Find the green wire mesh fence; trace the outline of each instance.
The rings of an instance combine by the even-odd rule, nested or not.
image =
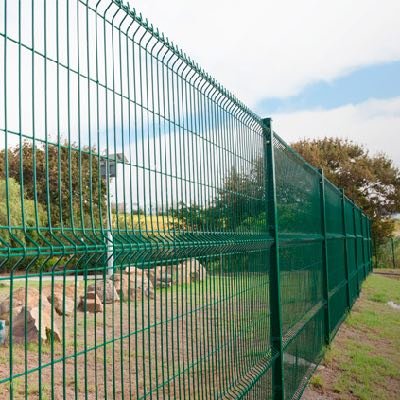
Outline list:
[[[330,340],[359,294],[361,284],[371,269],[370,221],[357,206],[274,134],[269,118],[262,121],[132,9],[117,0],[0,1],[0,228],[0,399],[44,399],[261,398],[298,399]]]
[[[394,237],[386,238],[383,242],[378,244],[374,244],[375,249],[374,256],[377,269],[378,268],[394,268],[392,269],[400,268],[400,236],[396,236]]]

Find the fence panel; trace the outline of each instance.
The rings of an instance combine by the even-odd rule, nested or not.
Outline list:
[[[330,307],[331,311],[330,316],[330,334],[332,335],[338,328],[343,318],[348,307],[347,296],[348,284],[346,270],[346,255],[344,229],[344,222],[343,218],[339,218],[342,212],[342,195],[339,189],[325,180],[325,189],[327,225],[328,257],[328,267],[329,287]]]
[[[375,245],[375,257],[377,268],[400,268],[400,236],[388,238],[381,243]]]
[[[285,398],[289,399],[293,397],[313,370],[321,355],[324,340],[323,285],[323,259],[321,227],[320,180],[318,172],[310,167],[279,138],[275,137],[274,144],[276,171],[276,185],[279,235],[281,302],[282,310],[283,357]]]
[[[298,399],[350,305],[354,303],[370,264],[369,222],[349,199],[299,156],[271,129],[271,121],[255,115],[130,7],[117,0],[73,0],[33,2],[0,1],[0,255],[0,399],[34,399],[259,398]]]

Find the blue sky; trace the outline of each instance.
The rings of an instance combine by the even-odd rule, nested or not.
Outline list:
[[[383,3],[377,0],[337,0],[333,2],[322,2],[318,0],[295,1],[291,0],[248,0],[244,3],[237,0],[204,0],[200,2],[181,0],[136,0],[135,7],[207,71],[249,106],[263,117],[272,117],[275,130],[289,143],[302,138],[313,138],[327,136],[340,136],[365,145],[371,153],[386,152],[400,168],[400,0],[387,0]]]
[[[333,136],[348,138],[367,147],[371,153],[384,152],[400,166],[400,0],[385,0],[385,7],[379,0],[338,0],[334,2],[282,0],[248,0],[244,3],[238,0],[204,0],[200,2],[181,0],[136,0],[134,6],[146,18],[206,71],[260,116],[272,118],[274,129],[289,143],[300,139]],[[18,68],[12,66],[12,56],[17,57],[17,46],[9,45],[8,90],[7,102],[12,116],[8,116],[9,129],[18,129],[18,108],[17,88],[19,79]],[[46,120],[48,132],[57,132],[57,113],[50,108],[57,103],[57,70],[49,68],[47,75],[48,92]],[[26,76],[22,79],[24,98],[22,104],[23,130],[28,130],[32,119],[30,66],[26,63]],[[60,132],[76,131],[78,126],[77,104],[73,104],[71,126],[67,125],[67,96],[60,98]],[[38,110],[45,99],[40,95],[44,80],[39,77],[35,82],[35,103]],[[36,131],[44,131],[45,112],[35,115]],[[48,35],[47,45],[50,57],[55,58],[54,36]],[[10,34],[18,35],[18,24],[10,24]],[[77,96],[76,81],[71,82],[71,96]],[[87,104],[87,96],[84,91],[80,94],[81,104]],[[80,125],[88,126],[84,112],[80,116]],[[30,32],[26,26],[22,35],[29,38]],[[100,112],[100,125],[104,124],[104,113]],[[60,50],[60,56],[63,60],[67,52]],[[96,56],[91,45],[90,57]],[[102,101],[99,108],[104,111],[105,105]],[[0,110],[4,100],[0,95]],[[0,92],[4,91],[0,78]],[[55,26],[50,26],[50,32],[55,30]]]
[[[259,101],[257,108],[260,112],[272,114],[319,108],[327,110],[332,109],[348,104],[356,104],[361,103],[370,99],[385,99],[400,96],[400,61],[364,66],[353,71],[330,82],[324,81],[318,82],[308,85],[298,94],[294,96],[280,97],[268,97]]]

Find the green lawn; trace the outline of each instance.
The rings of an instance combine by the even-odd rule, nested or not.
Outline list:
[[[367,279],[363,286],[362,294],[328,350],[322,363],[312,378],[303,398],[308,400],[317,399],[360,399],[371,400],[400,399],[400,312],[386,304],[390,301],[400,305],[400,274],[396,277],[372,275]]]

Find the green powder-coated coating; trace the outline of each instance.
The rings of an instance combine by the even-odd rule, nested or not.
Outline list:
[[[6,335],[0,350],[0,399],[234,399],[299,399],[306,384],[347,313],[359,295],[361,285],[373,266],[369,218],[319,171],[310,166],[273,131],[271,119],[260,119],[127,4],[118,0],[0,0],[0,319],[6,322],[0,328]],[[390,243],[394,252],[399,240]]]

